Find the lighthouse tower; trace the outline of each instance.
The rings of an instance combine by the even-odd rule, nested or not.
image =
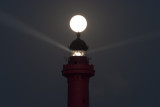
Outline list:
[[[89,59],[86,55],[86,53],[88,49],[88,47],[84,41],[80,39],[80,33],[77,33],[77,38],[70,44],[69,48],[71,51],[71,55],[68,59],[68,64],[64,65],[63,66],[62,75],[66,77],[68,82],[68,107],[89,107],[89,78],[92,76],[94,76],[94,66],[90,64],[89,63]]]

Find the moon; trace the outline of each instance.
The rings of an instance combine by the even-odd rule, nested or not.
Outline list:
[[[86,29],[87,25],[87,20],[85,19],[86,18],[81,15],[76,15],[72,17],[70,21],[70,25],[71,29],[75,32],[82,32]]]

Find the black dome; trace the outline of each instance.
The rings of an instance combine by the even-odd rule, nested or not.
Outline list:
[[[82,50],[87,51],[88,49],[88,47],[84,41],[80,39],[80,34],[77,34],[77,39],[75,40],[70,44],[69,49],[74,50]]]

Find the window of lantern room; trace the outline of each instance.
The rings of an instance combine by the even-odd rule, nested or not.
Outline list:
[[[85,56],[86,52],[82,50],[73,50],[75,51],[71,51],[71,56]]]

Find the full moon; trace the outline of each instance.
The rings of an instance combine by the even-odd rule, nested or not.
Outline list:
[[[70,25],[71,29],[75,32],[81,32],[85,30],[87,26],[87,20],[81,15],[76,15],[72,17],[70,21]]]

